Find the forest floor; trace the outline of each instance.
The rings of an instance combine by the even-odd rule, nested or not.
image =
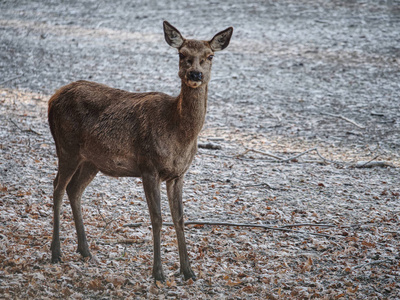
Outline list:
[[[0,298],[11,299],[184,299],[400,299],[400,4],[396,1],[341,1],[307,0],[203,2],[153,1],[19,1],[1,0],[0,5]],[[220,144],[220,150],[200,148],[185,178],[184,195],[185,221],[265,225],[266,228],[212,225],[186,225],[186,236],[190,259],[198,280],[185,281],[174,274],[180,269],[174,227],[164,226],[162,232],[162,255],[167,282],[155,284],[151,278],[152,258],[152,241],[150,221],[140,179],[116,178],[98,175],[85,192],[83,203],[83,216],[91,250],[96,260],[85,261],[75,252],[77,244],[72,214],[66,197],[63,205],[61,223],[63,263],[50,264],[50,247],[52,231],[52,184],[57,168],[56,150],[47,125],[47,100],[56,89],[72,81],[85,79],[132,91],[161,91],[176,96],[179,92],[177,52],[164,42],[162,20],[169,20],[185,37],[207,39],[229,26],[234,26],[233,38],[227,50],[216,53],[209,88],[208,114],[198,142]],[[165,222],[172,222],[166,196],[163,191],[163,214]]]

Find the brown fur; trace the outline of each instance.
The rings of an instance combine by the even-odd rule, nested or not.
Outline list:
[[[195,277],[189,263],[183,231],[183,219],[182,196],[183,177],[190,165],[197,150],[197,137],[203,125],[206,113],[208,84],[210,78],[212,49],[209,42],[183,39],[179,32],[166,21],[164,27],[167,42],[179,49],[181,56],[179,67],[179,75],[182,81],[180,94],[177,98],[159,92],[143,93],[132,93],[92,82],[84,81],[74,82],[59,89],[49,100],[48,118],[51,131],[55,141],[57,154],[59,160],[58,173],[54,183],[54,226],[52,246],[52,262],[59,262],[61,257],[59,234],[59,213],[62,198],[66,189],[72,207],[78,238],[78,251],[84,256],[90,256],[85,234],[81,212],[81,194],[99,171],[111,176],[122,177],[142,177],[153,228],[154,250],[153,276],[157,280],[164,280],[161,263],[160,242],[160,232],[162,224],[160,200],[160,183],[166,180],[168,197],[177,234],[181,269],[186,279]],[[193,82],[191,72],[201,72],[202,80]],[[224,39],[218,47],[223,43],[226,47],[229,42]]]

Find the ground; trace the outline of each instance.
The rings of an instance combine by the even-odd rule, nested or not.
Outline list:
[[[400,3],[394,0],[327,1],[323,0],[215,1],[196,2],[162,1],[19,1],[1,0],[0,9],[0,298],[25,299],[71,298],[76,299],[309,299],[400,299],[400,187],[399,182],[400,152]],[[131,91],[161,91],[174,95],[179,93],[177,52],[164,42],[162,20],[169,20],[185,37],[207,39],[229,26],[235,27],[230,47],[215,55],[206,123],[199,138],[200,143],[212,142],[221,146],[220,150],[200,148],[193,164],[186,176],[184,191],[185,220],[264,225],[268,228],[207,225],[186,225],[186,237],[193,268],[199,279],[186,281],[175,275],[179,267],[174,227],[164,225],[162,235],[162,253],[167,282],[154,284],[151,277],[152,249],[151,227],[140,179],[114,178],[99,175],[85,192],[83,214],[91,250],[97,259],[85,261],[76,252],[76,236],[68,200],[64,201],[61,222],[63,263],[50,264],[50,246],[52,230],[52,184],[57,167],[54,144],[47,125],[47,100],[58,87],[79,79],[91,80]],[[164,191],[163,196],[164,221],[172,222]]]

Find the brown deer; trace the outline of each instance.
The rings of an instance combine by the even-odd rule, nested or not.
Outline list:
[[[61,261],[59,230],[60,224],[60,211],[63,195],[67,191],[74,218],[78,240],[77,252],[81,253],[83,257],[91,257],[85,233],[81,210],[81,197],[85,189],[99,171],[107,175],[117,177],[141,177],[150,214],[153,234],[153,251],[154,258],[152,274],[155,280],[164,281],[165,277],[162,269],[160,245],[160,233],[162,225],[162,218],[160,200],[160,186],[162,181],[166,181],[168,199],[177,237],[180,262],[180,270],[185,279],[196,278],[189,262],[184,234],[184,226],[182,200],[183,179],[197,151],[197,138],[205,120],[208,86],[214,52],[222,50],[228,46],[233,31],[231,27],[218,33],[209,41],[185,39],[175,27],[164,21],[163,25],[165,40],[171,46],[179,50],[179,76],[181,80],[181,91],[177,98],[159,92],[133,93],[113,88],[97,83],[85,81],[74,82],[59,89],[49,100],[48,118],[51,132],[55,142],[58,159],[58,172],[54,182],[54,214],[53,235],[51,247],[53,264]]]

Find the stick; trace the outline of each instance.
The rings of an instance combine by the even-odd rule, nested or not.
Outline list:
[[[210,225],[227,226],[248,227],[262,228],[264,229],[280,231],[306,234],[330,238],[334,238],[336,237],[324,234],[310,232],[294,230],[286,228],[280,227],[273,227],[265,225],[259,224],[251,224],[237,223],[217,222],[195,221],[189,221],[184,223],[186,224],[184,225]],[[162,225],[169,226],[174,226],[174,224],[172,223],[166,222]]]
[[[271,184],[265,183],[261,183],[259,184],[247,184],[242,186],[247,187],[254,187],[261,186],[265,186],[270,189],[276,190],[280,188],[275,188],[270,185]]]
[[[203,155],[215,156],[225,158],[232,159],[236,159],[248,161],[252,161],[256,159],[241,157],[249,152],[253,152],[276,158],[276,160],[264,159],[258,159],[256,160],[269,162],[273,163],[278,162],[287,162],[291,161],[312,151],[315,151],[318,156],[323,160],[321,161],[301,161],[307,163],[320,163],[318,164],[327,163],[331,163],[339,165],[346,165],[345,162],[330,160],[326,158],[321,155],[317,148],[311,148],[297,155],[285,159],[270,153],[257,150],[253,149],[246,149],[243,153],[233,156],[222,155],[203,153],[199,153]],[[378,155],[369,161],[360,161],[354,164],[349,165],[350,167],[361,168],[386,167],[386,166],[396,168],[396,166],[388,162],[384,161],[372,161],[378,157]],[[268,184],[264,183],[258,185],[266,185],[271,188]],[[250,186],[249,184],[244,186]],[[250,185],[253,186],[258,186],[256,185]]]
[[[297,155],[285,159],[270,153],[257,150],[253,149],[248,149],[243,153],[237,156],[241,156],[249,152],[250,151],[265,155],[278,159],[279,162],[288,162],[293,160],[308,153],[312,151],[316,151],[317,155],[326,163],[327,162],[332,163],[339,164],[339,162],[330,160],[327,159],[320,154],[317,148],[311,148]]]
[[[101,217],[104,222],[105,222],[105,226],[103,228],[102,232],[97,236],[96,241],[100,238],[110,224],[115,221],[115,218],[113,218],[109,221],[107,221],[101,212],[99,205],[99,201],[97,201],[95,202],[98,212],[98,213]],[[103,198],[103,196],[101,196],[101,201]]]
[[[96,241],[96,243],[101,244],[139,244],[144,242],[144,240],[143,239],[135,238],[137,239],[123,238],[119,238],[117,239],[102,239],[98,241]]]
[[[337,164],[342,164],[342,162],[335,161],[329,160],[323,157],[319,152],[317,148],[315,149],[318,156],[325,162],[327,162]]]
[[[293,160],[308,153],[312,151],[316,151],[318,149],[316,148],[312,148],[310,149],[309,149],[299,154],[289,158],[282,160],[282,162],[288,162]]]
[[[205,149],[218,150],[222,149],[221,145],[214,143],[209,142],[207,143],[198,143],[198,147],[201,148]]]
[[[364,267],[369,265],[373,265],[382,263],[389,262],[391,263],[393,261],[390,259],[382,259],[384,260],[379,260],[367,263],[362,264],[352,267],[352,269],[356,269]]]
[[[294,227],[307,226],[324,227],[335,227],[335,225],[329,224],[324,224],[308,223],[300,223],[298,224],[290,224],[281,226],[281,228],[290,227]]]
[[[31,132],[35,134],[41,136],[39,135],[43,135],[41,133],[37,132],[30,128],[28,129],[23,129],[20,127],[19,126],[14,120],[10,119],[8,120],[15,125],[21,132]]]
[[[123,227],[132,227],[130,228],[138,227],[142,226],[142,223],[127,223],[129,224],[124,224]]]
[[[282,158],[273,154],[270,153],[248,148],[247,150],[242,153],[236,156],[236,158],[239,158],[244,155],[251,151],[257,153],[272,157],[278,159],[276,160],[267,160],[270,162],[288,162],[293,160],[308,153],[312,151],[317,151],[317,148],[312,148],[305,151],[292,157],[286,158]]]
[[[270,162],[289,162],[312,151],[316,151],[317,155],[323,160],[323,162],[319,161],[312,162],[315,163],[326,163],[343,164],[342,162],[334,161],[327,159],[320,154],[317,148],[312,148],[305,151],[297,155],[285,159],[275,155],[268,152],[258,151],[260,150],[251,149],[247,148],[246,151],[241,154],[237,155],[236,158],[240,158],[240,156],[242,156],[251,151],[257,153],[272,157],[278,159],[277,161],[270,160]]]
[[[338,118],[346,121],[352,124],[361,129],[365,129],[365,127],[356,123],[356,122],[349,119],[341,115],[337,115],[328,113],[323,113],[321,114],[326,115]]]
[[[0,85],[4,85],[3,84],[8,82],[19,78],[23,76],[25,74],[21,74],[21,75],[16,76],[9,79],[5,80],[1,82],[0,81]]]
[[[279,160],[284,160],[284,158],[282,158],[273,154],[268,152],[264,152],[259,150],[254,149],[246,148],[246,151],[241,154],[238,155],[238,157],[243,156],[247,153],[251,151],[257,153],[268,156],[272,157]]]
[[[357,162],[354,166],[356,168],[365,168],[382,167],[388,166],[392,167],[396,167],[395,166],[385,161],[375,161],[369,160],[371,161],[361,161]]]

